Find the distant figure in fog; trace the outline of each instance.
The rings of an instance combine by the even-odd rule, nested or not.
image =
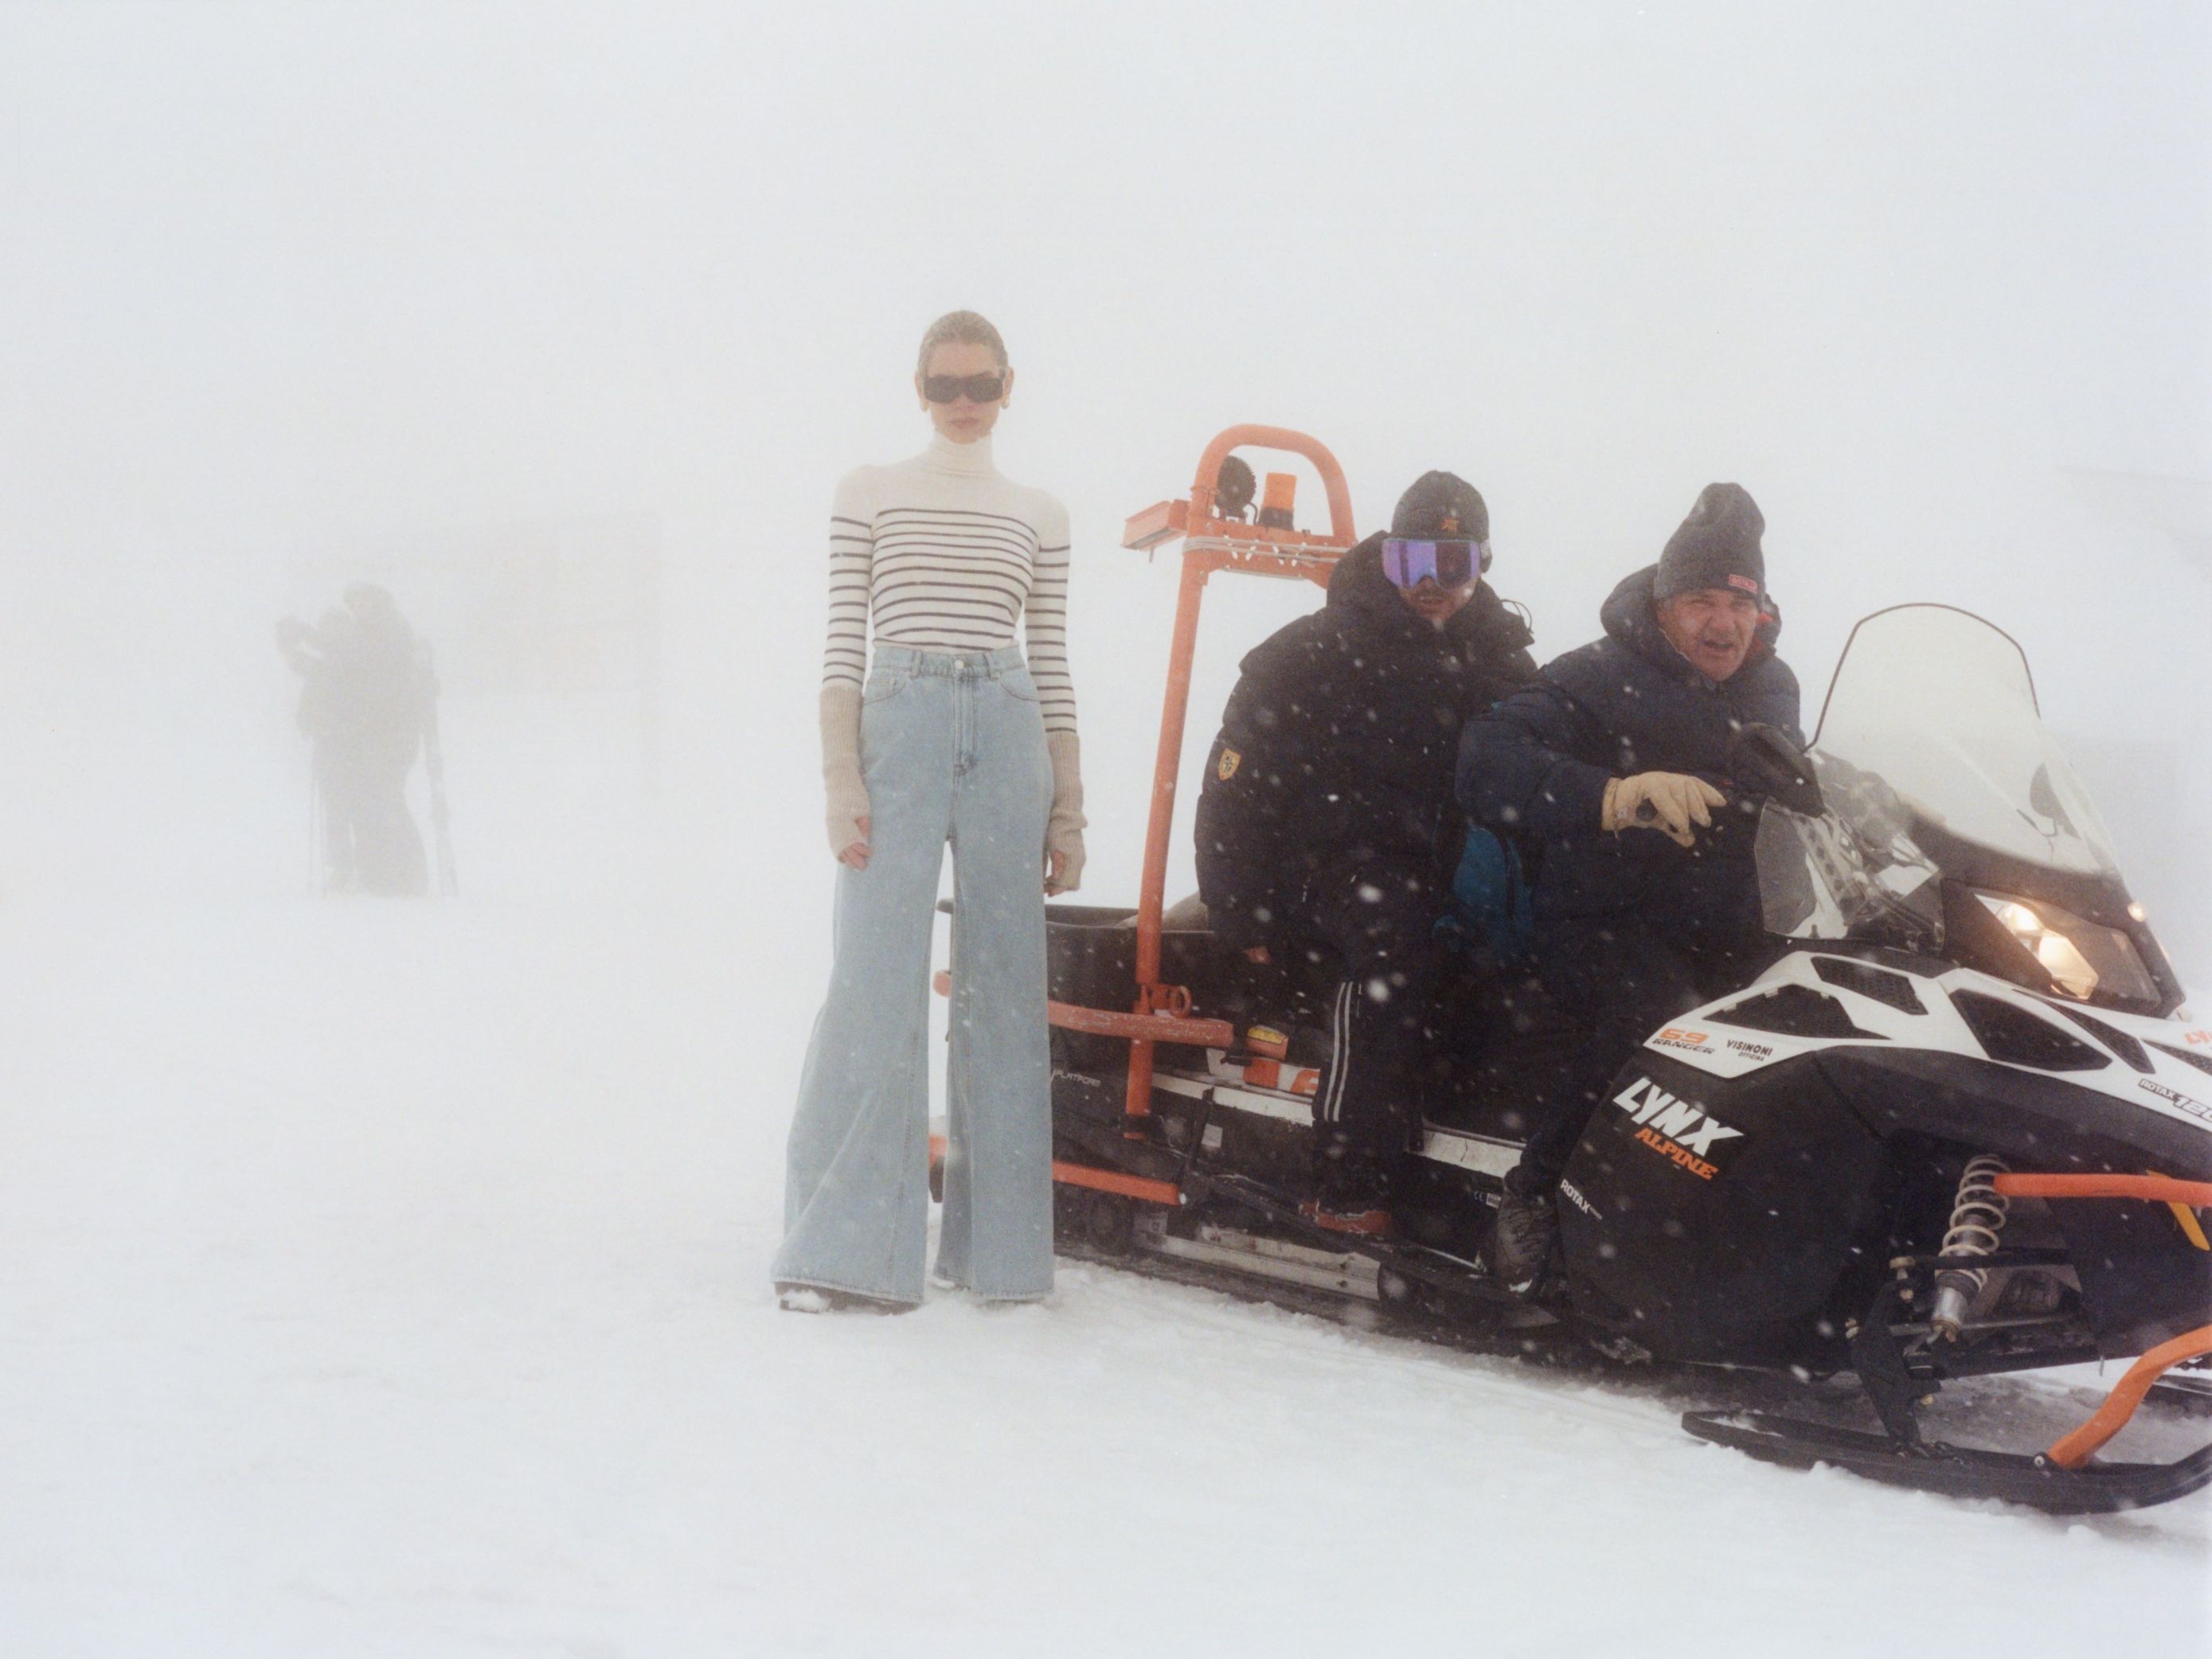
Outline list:
[[[297,716],[299,727],[314,739],[313,769],[314,787],[321,820],[322,883],[326,891],[355,891],[357,885],[350,827],[343,810],[344,795],[334,774],[331,748],[319,735],[337,724],[333,712],[340,694],[341,665],[358,633],[348,611],[335,607],[323,613],[312,628],[289,617],[276,624],[276,642],[281,653],[303,682]]]
[[[420,751],[435,688],[424,653],[387,589],[364,581],[346,589],[343,608],[326,612],[312,629],[290,617],[277,624],[278,647],[304,681],[297,720],[313,743],[315,785],[323,811],[326,890],[400,896],[424,896],[429,887],[424,845],[406,800],[407,780]]]

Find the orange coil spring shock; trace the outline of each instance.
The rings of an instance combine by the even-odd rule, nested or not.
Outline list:
[[[1998,1248],[2000,1234],[2008,1213],[2009,1199],[1996,1190],[1995,1177],[2008,1171],[2008,1164],[1993,1155],[1981,1154],[1970,1160],[1962,1174],[1948,1227],[1939,1252],[1944,1257],[1973,1257],[1990,1255]],[[1936,1273],[1936,1295],[1930,1322],[1935,1337],[1956,1341],[1970,1308],[1987,1282],[1988,1268],[1945,1267]]]

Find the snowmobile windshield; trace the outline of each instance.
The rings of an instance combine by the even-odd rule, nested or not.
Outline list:
[[[1792,938],[1858,939],[1940,953],[1949,926],[1943,890],[1948,878],[1975,895],[2061,994],[2145,1010],[2167,999],[2125,930],[2131,917],[2109,836],[2078,777],[2043,728],[2026,659],[2011,638],[1972,614],[1937,605],[1908,605],[1877,613],[1857,624],[1835,675],[1810,756],[1826,810],[1808,817],[1770,802],[1762,813],[1756,847],[1765,923],[1770,932]]]
[[[2119,873],[2108,832],[2076,775],[2043,726],[2026,657],[2014,641],[1987,621],[1945,605],[1914,605],[1877,612],[1856,627],[1832,682],[1814,744],[1820,757],[1879,780],[1917,822],[2014,860],[2081,876],[2116,878]]]

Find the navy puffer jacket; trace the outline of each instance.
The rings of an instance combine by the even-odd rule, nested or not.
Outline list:
[[[1733,796],[1739,792],[1726,773],[1727,743],[1740,726],[1771,724],[1801,744],[1799,685],[1792,671],[1771,651],[1779,617],[1762,626],[1747,664],[1724,683],[1709,681],[1664,639],[1653,612],[1654,565],[1620,581],[1601,609],[1604,637],[1553,660],[1535,682],[1469,722],[1461,744],[1456,781],[1459,801],[1473,820],[1516,839],[1539,868],[1534,904],[1538,934],[1562,921],[1637,911],[1672,933],[1737,935],[1758,928],[1759,908],[1749,823],[1735,817],[1686,850],[1657,830],[1603,831],[1599,825],[1607,781],[1653,770],[1695,774]]]

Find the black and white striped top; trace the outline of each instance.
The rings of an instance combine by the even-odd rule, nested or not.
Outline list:
[[[998,649],[1014,643],[1017,621],[1023,624],[1024,655],[1039,692],[1047,731],[1075,731],[1075,702],[1065,653],[1069,538],[1065,508],[1050,495],[1014,483],[995,471],[988,438],[960,446],[939,437],[922,454],[895,465],[857,469],[838,485],[830,526],[829,633],[823,683],[864,684],[870,634],[879,643],[935,651]]]

